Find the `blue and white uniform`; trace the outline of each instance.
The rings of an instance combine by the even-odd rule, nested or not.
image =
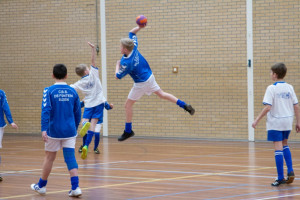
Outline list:
[[[13,121],[9,106],[5,92],[2,90],[0,90],[0,123],[0,148],[2,148],[2,142],[4,131],[4,129],[6,126],[7,125],[4,118],[4,113],[9,124],[13,123]]]
[[[75,83],[70,85],[72,87],[76,89],[77,91],[81,91],[84,95],[85,96],[84,100],[85,108],[91,108],[99,105],[105,102],[106,98],[104,97],[103,92],[102,86],[100,81],[98,68],[91,66],[90,70],[88,75],[83,76],[80,80]]]
[[[49,138],[56,139],[60,139],[75,138],[77,135],[77,129],[81,119],[81,109],[79,96],[75,90],[69,86],[64,82],[60,83],[56,83],[53,85],[44,89],[43,96],[41,118],[41,130],[46,131]]]
[[[130,94],[129,92],[128,98],[132,100],[137,100],[141,98],[144,94],[150,95],[154,92],[158,91],[160,88],[157,83],[156,84],[155,78],[149,65],[145,58],[144,58],[138,50],[138,42],[136,34],[129,32],[129,38],[133,40],[134,44],[134,48],[128,56],[124,55],[122,57],[120,61],[120,68],[118,72],[116,74],[117,79],[121,79],[128,74],[130,75],[134,82],[133,88],[132,88]]]
[[[267,87],[264,97],[263,102],[264,105],[270,105],[272,106],[270,111],[268,112],[267,117],[266,129],[268,130],[272,130],[283,131],[292,130],[293,121],[294,115],[294,105],[298,104],[298,100],[293,88],[293,86],[285,82],[277,82]]]

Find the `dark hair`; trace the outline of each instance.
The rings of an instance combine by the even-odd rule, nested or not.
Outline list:
[[[274,64],[271,68],[272,72],[277,74],[277,78],[279,79],[283,79],[285,77],[287,70],[287,69],[284,63],[278,63]]]
[[[64,79],[66,77],[67,73],[67,69],[65,65],[63,64],[56,64],[53,68],[53,74],[56,79]]]

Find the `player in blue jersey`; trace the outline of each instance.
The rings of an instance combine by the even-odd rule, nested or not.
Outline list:
[[[5,92],[2,90],[0,90],[0,150],[2,147],[2,142],[4,131],[5,128],[7,124],[6,123],[4,117],[4,113],[6,117],[6,118],[8,122],[13,128],[18,129],[18,128],[17,124],[14,123],[12,117],[10,109]],[[3,179],[0,174],[0,181],[4,180]],[[0,156],[0,165],[1,163],[1,154]]]
[[[287,71],[287,69],[284,63],[277,63],[271,67],[271,72],[270,77],[275,83],[269,86],[266,91],[263,101],[264,107],[253,123],[251,127],[255,128],[261,119],[267,114],[267,120],[266,125],[268,136],[268,141],[273,141],[275,152],[275,160],[277,171],[278,178],[270,185],[274,186],[278,186],[285,183],[293,183],[295,176],[292,163],[292,158],[290,150],[288,144],[288,139],[293,125],[294,113],[296,117],[296,127],[295,125],[296,132],[300,132],[300,120],[299,111],[298,100],[292,85],[289,84],[283,81]],[[284,179],[284,159],[287,166],[287,179]]]
[[[67,69],[65,65],[61,64],[56,64],[53,69],[53,77],[55,80],[55,84],[44,89],[43,96],[41,118],[41,124],[42,138],[45,143],[45,159],[44,159],[42,175],[38,183],[31,185],[31,189],[42,195],[46,194],[46,188],[47,180],[52,169],[53,163],[56,157],[56,153],[62,148],[65,161],[70,174],[71,184],[71,189],[69,192],[69,196],[74,197],[79,197],[82,193],[79,187],[78,166],[75,156],[75,146],[77,134],[77,130],[81,119],[81,111],[80,100],[76,90],[69,86],[65,81],[67,77]]]
[[[75,83],[70,85],[72,87],[78,91],[82,92],[85,96],[84,101],[85,107],[83,115],[82,123],[83,127],[80,131],[80,136],[84,137],[87,131],[87,137],[84,145],[82,149],[81,158],[86,159],[88,151],[88,146],[92,140],[93,136],[95,133],[95,127],[99,120],[103,115],[104,106],[106,101],[106,99],[104,96],[102,87],[99,76],[99,72],[97,67],[95,67],[95,57],[96,53],[95,46],[89,42],[87,43],[91,48],[92,52],[91,61],[91,65],[90,70],[86,64],[81,64],[77,66],[75,70],[77,75],[81,77],[81,79]]]
[[[100,154],[100,152],[98,148],[100,141],[100,132],[103,121],[103,114],[102,114],[99,119],[95,127],[94,136],[95,134],[94,147],[94,153],[96,154]],[[80,153],[82,153],[82,148],[85,146],[89,146],[89,145],[91,142],[91,140],[87,140],[88,133],[83,138],[83,145],[81,145],[78,151]],[[108,102],[105,102],[104,107],[107,110],[113,109],[113,104],[109,104]],[[82,100],[81,105],[81,107],[84,107],[84,103]]]
[[[134,103],[138,100],[145,94],[150,95],[154,93],[159,97],[177,104],[179,106],[188,112],[193,115],[195,111],[191,105],[187,104],[171,94],[164,92],[155,81],[155,78],[148,63],[138,50],[137,32],[146,26],[139,26],[132,29],[129,33],[129,38],[125,38],[121,39],[120,50],[123,55],[121,60],[117,61],[115,74],[117,79],[121,79],[128,74],[133,78],[134,84],[128,96],[128,98],[125,104],[126,118],[125,128],[124,132],[118,139],[118,141],[123,141],[130,137],[134,136],[134,132],[132,130],[132,125],[133,107]]]

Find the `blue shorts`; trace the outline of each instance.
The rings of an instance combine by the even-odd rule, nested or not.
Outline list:
[[[291,131],[290,130],[288,131],[282,131],[272,130],[268,130],[268,141],[282,141],[286,139],[288,139],[289,135]]]
[[[83,117],[85,119],[92,119],[94,118],[99,119],[100,123],[104,122],[103,121],[103,117],[104,103],[103,103],[99,105],[94,107],[89,108],[85,108],[84,110]]]

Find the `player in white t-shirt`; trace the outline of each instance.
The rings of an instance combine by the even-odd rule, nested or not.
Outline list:
[[[292,129],[294,114],[295,112],[296,120],[296,132],[300,132],[300,123],[298,101],[297,97],[294,91],[293,86],[283,81],[287,71],[287,69],[284,63],[277,63],[271,67],[271,78],[275,83],[267,87],[263,100],[264,108],[255,120],[252,125],[253,128],[255,128],[261,119],[267,114],[267,119],[266,126],[268,134],[268,141],[273,141],[275,150],[275,159],[277,170],[278,176],[274,183],[270,184],[273,186],[278,186],[285,183],[292,183],[295,177],[294,170],[293,170],[291,153],[288,144],[288,138],[290,133]],[[284,179],[284,159],[287,166],[287,179]]]
[[[91,65],[90,70],[85,64],[81,64],[76,67],[76,74],[82,78],[75,83],[70,85],[70,86],[83,93],[85,97],[84,100],[85,107],[82,122],[83,127],[80,131],[80,136],[84,137],[87,131],[87,138],[82,150],[81,158],[84,159],[87,157],[88,147],[95,133],[95,128],[98,121],[103,115],[103,111],[106,100],[103,94],[103,91],[99,76],[98,68],[95,65],[95,55],[96,53],[95,46],[88,41],[89,46],[92,48],[92,52]]]

